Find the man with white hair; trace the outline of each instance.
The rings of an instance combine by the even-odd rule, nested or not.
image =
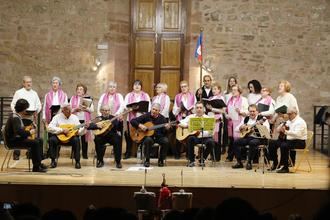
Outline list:
[[[23,98],[24,99],[28,101],[29,105],[28,109],[27,110],[28,113],[33,114],[33,117],[31,117],[31,120],[23,120],[23,123],[25,123],[25,126],[29,125],[33,122],[31,121],[36,121],[37,116],[38,114],[41,110],[41,103],[38,94],[32,88],[32,77],[28,76],[24,76],[23,79],[23,87],[15,92],[11,104],[11,108],[14,113],[15,111],[15,105],[17,101],[18,100]],[[14,159],[14,160],[18,160],[20,155],[20,151],[19,150],[15,150],[13,155]]]
[[[139,129],[143,131],[147,131],[148,127],[144,123],[150,122],[154,125],[165,125],[156,129],[154,135],[149,137],[148,136],[143,139],[144,153],[145,157],[144,166],[149,168],[150,164],[150,155],[151,149],[154,143],[158,143],[160,146],[160,154],[158,160],[158,166],[163,168],[169,144],[169,141],[167,137],[167,131],[170,127],[170,124],[167,123],[167,119],[162,115],[160,113],[160,109],[161,107],[159,103],[152,104],[151,111],[138,117],[131,120],[130,123],[134,128]]]
[[[270,144],[269,149],[271,158],[273,161],[272,170],[276,169],[278,163],[277,152],[277,148],[280,147],[281,157],[280,165],[284,165],[276,172],[279,173],[289,173],[288,164],[289,153],[290,149],[301,149],[305,148],[306,144],[307,134],[307,126],[305,121],[298,114],[298,110],[296,107],[288,108],[287,114],[289,118],[285,123],[285,125],[281,124],[276,130],[280,133],[287,137],[285,138],[279,138],[279,140],[273,141]]]
[[[61,113],[55,115],[49,124],[47,129],[50,133],[54,134],[49,139],[49,149],[50,153],[51,163],[50,168],[56,168],[57,166],[56,158],[59,153],[57,150],[59,145],[68,145],[72,146],[72,150],[74,154],[75,162],[75,169],[81,169],[80,158],[80,143],[78,135],[82,135],[86,129],[81,126],[79,119],[75,114],[71,114],[71,107],[69,103],[65,103],[61,105]],[[65,137],[70,137],[73,131],[74,135],[67,141],[61,141],[58,136],[60,134],[64,134]],[[71,125],[76,127],[70,129],[65,125]]]

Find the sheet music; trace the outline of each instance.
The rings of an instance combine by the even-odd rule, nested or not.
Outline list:
[[[228,106],[228,113],[229,117],[233,120],[238,120],[239,118],[239,116],[235,109],[235,106]]]

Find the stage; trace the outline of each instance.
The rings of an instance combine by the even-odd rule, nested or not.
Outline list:
[[[315,151],[311,151],[309,157],[312,167],[312,173],[298,170],[296,173],[282,174],[267,171],[263,173],[261,163],[259,169],[255,169],[259,165],[255,163],[252,170],[239,169],[235,170],[231,168],[234,162],[224,162],[224,157],[214,165],[208,160],[205,168],[199,167],[189,168],[185,166],[187,162],[185,159],[177,160],[168,157],[165,167],[157,167],[157,159],[151,159],[151,167],[147,170],[146,183],[146,189],[158,193],[162,179],[162,174],[166,173],[166,181],[172,191],[177,191],[181,188],[194,193],[193,207],[214,206],[226,198],[234,196],[239,196],[248,200],[260,211],[270,211],[280,218],[295,211],[309,218],[328,197],[329,177],[328,157]],[[48,169],[48,173],[36,173],[28,172],[28,162],[23,151],[20,161],[11,160],[9,168],[0,173],[0,197],[2,201],[16,201],[20,202],[31,201],[39,205],[43,211],[54,207],[69,208],[81,217],[84,209],[90,204],[98,206],[108,206],[124,207],[134,212],[133,192],[139,190],[145,181],[145,170],[138,159],[134,158],[122,161],[123,169],[115,169],[113,158],[107,150],[104,168],[96,168],[93,164],[93,153],[91,152],[88,160],[81,159],[82,169],[76,170],[69,157],[70,151],[68,147],[61,152],[57,169]],[[4,149],[1,145],[0,159],[2,163],[4,156]],[[307,169],[307,162],[303,161],[300,168],[303,170]],[[288,209],[292,202],[300,208]],[[49,165],[50,160],[44,160],[45,165]],[[183,173],[183,188],[182,184],[181,173]],[[308,204],[309,209],[303,208]],[[299,152],[296,159],[299,160]]]

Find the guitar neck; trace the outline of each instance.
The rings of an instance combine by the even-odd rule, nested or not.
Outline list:
[[[149,127],[148,130],[154,130],[160,128],[165,127],[167,123],[168,124],[172,125],[177,122],[175,122],[174,120],[174,122],[164,123],[165,124],[156,125]]]

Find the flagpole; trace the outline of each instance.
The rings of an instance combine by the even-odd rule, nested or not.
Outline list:
[[[200,64],[200,89],[202,89],[202,73],[203,57],[203,40],[202,38],[201,47],[201,56],[202,58],[199,64]],[[200,30],[200,36],[202,36],[203,31],[203,27],[201,27]],[[202,93],[200,93],[199,96],[199,100],[202,101]]]

